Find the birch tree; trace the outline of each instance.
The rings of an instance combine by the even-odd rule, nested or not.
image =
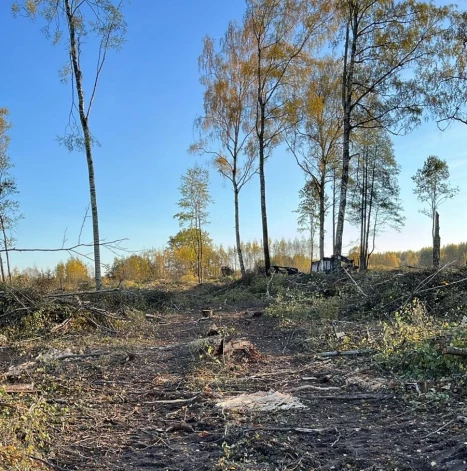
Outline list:
[[[312,268],[314,255],[314,242],[316,230],[317,227],[321,228],[320,224],[321,208],[321,196],[317,187],[312,180],[308,180],[299,192],[299,196],[300,200],[298,208],[295,212],[299,213],[297,220],[300,232],[304,232],[308,233],[310,245],[310,273],[312,272]],[[320,248],[320,255],[321,253],[321,246]]]
[[[291,125],[295,104],[289,100],[285,89],[289,83],[291,69],[302,60],[302,52],[312,41],[316,47],[320,45],[329,26],[331,4],[325,1],[311,2],[304,0],[247,0],[247,10],[244,21],[244,27],[252,47],[250,63],[251,71],[254,75],[256,92],[255,97],[255,139],[252,151],[257,152],[260,184],[260,196],[264,260],[266,274],[270,273],[270,259],[266,196],[265,164],[274,149],[282,140],[284,131]]]
[[[93,146],[95,142],[91,131],[90,118],[100,77],[110,49],[119,50],[123,44],[126,31],[126,24],[122,12],[122,1],[104,0],[27,0],[13,4],[14,14],[23,13],[33,19],[40,15],[47,23],[44,29],[47,37],[51,37],[54,44],[66,42],[69,62],[62,71],[63,78],[71,77],[73,96],[67,134],[59,140],[71,151],[76,150],[84,151],[87,163],[93,233],[95,289],[100,290],[102,286],[98,209],[93,154]],[[85,71],[83,54],[96,45],[95,67]],[[85,84],[90,84],[90,88],[85,91]],[[74,115],[77,110],[79,125]]]
[[[404,223],[398,178],[400,170],[395,159],[392,143],[388,135],[380,129],[374,129],[359,133],[354,146],[355,154],[355,162],[353,166],[349,218],[350,223],[359,227],[360,231],[359,262],[360,270],[366,270],[369,265],[370,258],[376,248],[376,237],[389,227],[399,231]]]
[[[358,129],[384,128],[398,134],[410,131],[421,120],[424,89],[424,83],[413,73],[417,66],[433,53],[449,9],[436,7],[431,3],[413,0],[338,0],[337,4],[341,25],[339,40],[343,50],[342,85],[343,134],[342,169],[340,192],[340,202],[334,251],[335,256],[341,256],[349,176],[349,166],[351,158],[350,145],[353,132]]]
[[[0,252],[0,272],[3,283],[8,279],[11,283],[11,273],[10,254],[9,249],[13,240],[11,233],[16,224],[22,217],[19,210],[19,202],[14,198],[18,192],[16,182],[11,173],[13,165],[8,154],[8,149],[10,141],[8,134],[11,124],[9,120],[9,111],[5,108],[0,108],[0,237],[2,249]],[[2,258],[4,252],[7,271],[6,275]]]
[[[232,21],[217,51],[212,37],[205,37],[203,52],[199,59],[199,66],[202,74],[201,83],[204,88],[204,115],[196,120],[195,124],[200,133],[200,140],[190,147],[190,152],[203,153],[212,156],[214,165],[223,178],[231,182],[234,195],[234,213],[236,249],[242,276],[247,275],[243,258],[240,232],[239,195],[241,190],[251,179],[257,170],[257,159],[255,153],[247,152],[248,141],[254,130],[253,112],[254,108],[252,75],[247,66],[249,47],[245,33]]]
[[[309,66],[304,69],[304,74],[298,85],[296,92],[300,97],[298,103],[299,122],[287,132],[287,143],[299,166],[305,174],[308,181],[306,186],[314,186],[314,194],[317,198],[319,209],[318,215],[319,227],[319,251],[320,259],[324,258],[325,222],[326,215],[335,198],[330,203],[326,193],[328,183],[333,181],[341,147],[342,129],[342,119],[340,95],[339,63],[330,57],[318,60],[311,60]]]

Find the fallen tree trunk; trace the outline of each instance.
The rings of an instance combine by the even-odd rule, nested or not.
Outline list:
[[[463,348],[457,347],[447,346],[443,351],[444,354],[447,354],[459,356],[463,356],[467,357],[467,348]]]

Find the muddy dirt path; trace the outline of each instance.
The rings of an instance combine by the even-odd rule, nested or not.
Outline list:
[[[458,403],[446,407],[417,400],[417,394],[407,396],[392,379],[383,377],[368,367],[369,358],[319,360],[302,349],[305,330],[279,328],[277,321],[266,316],[253,317],[238,313],[221,313],[213,321],[226,334],[247,339],[254,343],[262,355],[258,362],[241,355],[226,359],[211,352],[194,350],[183,345],[204,336],[211,321],[198,321],[198,314],[164,315],[152,345],[123,347],[96,345],[86,351],[101,352],[102,356],[56,363],[39,373],[56,382],[52,401],[68,410],[64,427],[53,432],[54,447],[48,458],[49,463],[63,470],[168,470],[172,471],[227,470],[273,471],[280,470],[320,470],[467,471],[467,426],[456,419],[466,411],[466,404]],[[279,391],[299,399],[305,408],[265,412],[227,411],[215,406],[217,402],[228,397],[270,390]],[[13,351],[4,351],[0,361],[2,369],[17,360]]]

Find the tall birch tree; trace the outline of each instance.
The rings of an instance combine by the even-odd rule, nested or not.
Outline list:
[[[248,141],[254,131],[254,100],[252,75],[248,69],[249,43],[244,31],[231,21],[217,51],[214,41],[211,37],[205,37],[203,52],[199,59],[199,67],[202,74],[201,83],[204,88],[204,114],[194,122],[200,133],[200,140],[190,147],[191,152],[207,154],[212,156],[214,165],[223,178],[231,182],[234,195],[234,211],[236,250],[242,277],[246,275],[240,232],[239,194],[241,190],[251,179],[257,170],[257,158],[255,153],[247,151]]]
[[[257,152],[260,184],[260,196],[264,260],[266,274],[270,272],[270,259],[266,196],[265,163],[275,147],[281,142],[285,130],[291,125],[295,104],[289,100],[285,90],[289,83],[291,69],[303,59],[302,55],[304,48],[312,42],[316,47],[320,45],[329,26],[331,3],[323,1],[311,2],[304,0],[247,0],[247,10],[244,21],[244,27],[252,46],[250,66],[255,78],[256,95],[255,124],[255,139],[253,149]]]
[[[385,128],[394,133],[408,132],[421,120],[424,89],[424,83],[413,73],[417,66],[433,53],[449,9],[436,7],[433,3],[414,0],[338,0],[336,4],[341,26],[339,38],[343,53],[342,82],[343,136],[342,169],[340,192],[340,203],[338,216],[334,254],[340,257],[342,250],[343,236],[349,178],[349,167],[351,158],[350,145],[353,132],[358,129],[373,128]]]
[[[63,77],[71,77],[73,96],[68,127],[69,131],[61,140],[70,151],[77,149],[85,153],[87,163],[93,233],[95,289],[100,290],[102,286],[99,225],[96,183],[93,155],[93,146],[95,142],[91,131],[90,116],[96,95],[98,83],[110,49],[119,50],[123,44],[126,31],[126,24],[122,12],[122,1],[104,0],[25,0],[13,3],[13,13],[23,13],[33,19],[40,15],[46,21],[45,32],[47,37],[51,37],[54,44],[66,42],[69,62],[63,70]],[[96,47],[96,55],[95,64],[92,69],[85,70],[84,51]],[[73,115],[77,109],[79,125]],[[89,84],[90,88],[85,91],[85,84]]]

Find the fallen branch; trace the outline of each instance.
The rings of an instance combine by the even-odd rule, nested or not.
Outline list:
[[[327,357],[348,356],[353,356],[371,354],[376,353],[376,350],[372,349],[361,349],[363,350],[358,350],[338,351],[340,350],[333,351],[323,352],[316,354],[316,356],[321,357]]]
[[[309,385],[303,385],[305,386],[301,386],[288,390],[288,392],[297,392],[305,390],[311,390],[324,391],[339,390],[342,388],[333,386],[329,387],[324,387]]]
[[[34,385],[30,383],[26,383],[28,384],[3,384],[5,385],[0,384],[0,390],[5,393],[12,394],[33,393],[37,392],[38,390],[34,388]]]
[[[184,399],[164,400],[160,400],[143,402],[141,403],[147,405],[158,404],[174,404],[189,403],[195,401],[198,397],[199,396],[195,396],[193,397],[188,399]]]
[[[467,357],[467,348],[463,348],[450,346],[444,347],[443,354],[447,354],[459,356],[463,356]]]
[[[54,357],[55,360],[78,359],[81,359],[91,357],[99,357],[104,355],[108,355],[108,353],[103,352],[105,353],[99,353],[79,354],[64,354]]]
[[[357,394],[355,395],[341,395],[337,396],[327,395],[311,396],[309,400],[341,400],[345,401],[362,400],[385,400],[393,398],[393,396],[385,394]]]
[[[52,469],[59,471],[70,471],[65,468],[63,468],[48,461],[41,458],[30,455],[27,456],[32,460],[39,462],[47,466]]]
[[[424,439],[428,438],[430,436],[439,432],[449,426],[449,425],[455,421],[455,419],[452,419],[440,427],[436,430],[431,432],[422,438]]]
[[[434,287],[424,289],[419,291],[419,293],[421,293],[433,290],[445,288],[449,287],[453,285],[465,282],[467,282],[467,278],[463,278],[463,279],[447,283],[448,284],[438,285]]]
[[[11,404],[4,402],[0,401],[0,408],[5,407],[7,407],[11,409],[17,409],[17,406],[13,404]]]
[[[430,282],[442,271],[455,263],[457,263],[453,261],[446,264],[439,268],[433,273],[420,282],[417,286],[412,292],[406,299],[405,302],[395,311],[405,309],[405,308],[413,297],[419,293],[429,290],[430,288],[422,289]]]
[[[54,333],[63,328],[67,326],[67,325],[71,320],[72,318],[70,317],[66,319],[61,323],[57,325],[50,330],[51,333]]]
[[[16,312],[23,311],[27,311],[33,308],[31,307],[20,307],[22,308],[18,308],[8,311],[0,316],[0,318],[2,318],[7,317]]]
[[[361,288],[357,283],[355,280],[345,268],[343,270],[351,280],[354,284],[358,290],[362,295],[366,297],[368,296]]]
[[[123,291],[119,288],[109,288],[111,289],[106,289],[98,291],[93,290],[91,291],[70,292],[68,293],[58,293],[46,295],[45,294],[44,298],[50,298],[69,297],[83,295],[98,295],[105,294],[111,292],[119,292]]]
[[[312,434],[317,434],[326,432],[335,431],[335,429],[331,428],[323,428],[301,427],[250,427],[241,429],[245,432],[258,432],[262,431],[285,432],[292,432],[309,434],[314,433]]]

